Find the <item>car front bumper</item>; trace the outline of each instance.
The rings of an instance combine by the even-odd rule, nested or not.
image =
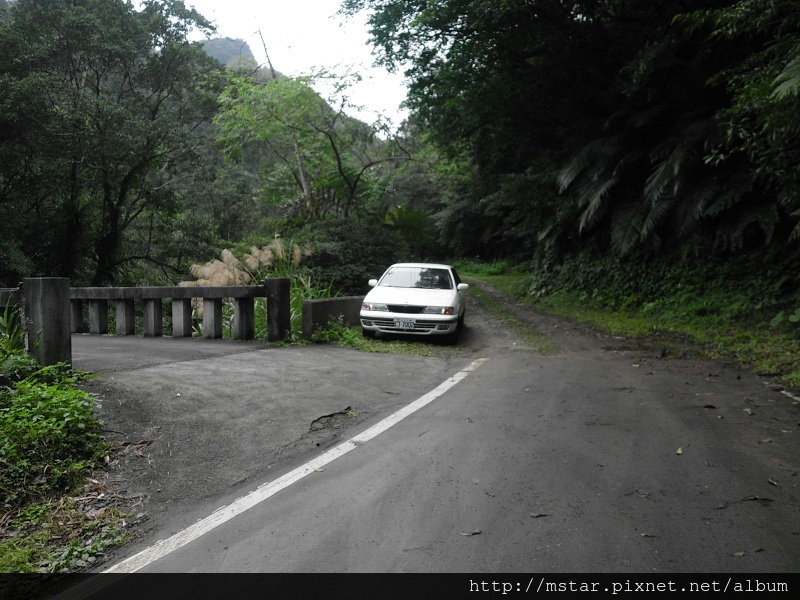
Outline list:
[[[360,313],[361,326],[364,330],[369,331],[400,334],[421,335],[446,335],[455,332],[458,326],[458,319],[454,316],[449,316],[442,318],[438,318],[434,315],[413,315],[394,313],[365,313]]]

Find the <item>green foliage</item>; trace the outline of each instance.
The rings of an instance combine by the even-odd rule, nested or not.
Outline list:
[[[395,354],[409,356],[424,356],[447,357],[452,356],[455,352],[452,346],[442,344],[441,340],[431,339],[381,339],[367,338],[362,335],[360,326],[350,326],[345,324],[343,318],[340,317],[331,321],[327,327],[317,329],[314,333],[312,342],[336,345],[364,352]]]
[[[639,337],[662,335],[653,342],[667,346],[671,335],[686,336],[708,357],[740,360],[762,373],[779,376],[789,384],[796,385],[800,379],[800,312],[797,308],[800,297],[800,277],[794,267],[797,256],[764,252],[734,260],[705,256],[700,259],[690,259],[673,256],[650,261],[591,256],[574,257],[559,264],[535,270],[528,280],[529,297],[543,307],[589,321],[620,335]]]
[[[3,391],[0,396],[0,495],[0,505],[12,507],[32,498],[69,490],[106,449],[104,442],[96,430],[100,427],[93,414],[94,400],[85,392],[63,383],[49,384],[35,376],[30,376],[16,384],[13,389]]]
[[[9,386],[30,376],[38,371],[41,367],[37,361],[30,355],[24,352],[8,352],[4,350],[0,350],[0,388]]]
[[[469,275],[481,277],[504,275],[512,270],[508,261],[504,260],[493,261],[488,263],[474,260],[465,260],[461,259],[453,262],[453,266],[458,270],[461,275]]]
[[[89,470],[99,466],[110,449],[99,432],[100,425],[94,415],[94,399],[75,385],[86,376],[65,363],[42,367],[13,340],[18,323],[7,309],[0,321],[5,342],[0,345],[0,505],[4,512],[2,536],[0,540],[0,573],[61,572],[87,566],[110,547],[127,540],[122,513],[112,508],[89,514],[71,495],[84,484]],[[32,595],[23,581],[0,582],[0,595],[23,596]]]
[[[792,266],[793,257],[762,254],[736,260],[706,256],[701,260],[674,256],[648,261],[637,258],[619,258],[582,255],[548,267],[544,265],[532,274],[529,286],[529,294],[537,298],[551,297],[560,293],[576,294],[589,306],[618,310],[635,310],[655,317],[690,320],[696,317],[720,325],[750,323],[756,318],[768,324],[778,311],[794,302],[800,286],[800,280]]]
[[[406,2],[399,0],[345,0],[343,13],[366,12],[378,60],[391,68],[405,68],[416,126],[449,158],[460,163],[460,177],[451,179],[435,200],[440,242],[452,255],[521,261],[532,259],[552,264],[593,250],[601,260],[608,254],[651,258],[699,248],[735,256],[766,248],[796,248],[800,221],[798,52],[798,14],[795,0],[701,0],[697,2],[563,2],[540,0],[480,3],[457,0]]]
[[[87,510],[87,505],[72,497],[64,497],[59,500],[32,504],[7,515],[13,517],[7,524],[12,535],[0,542],[0,573],[62,573],[87,568],[111,547],[119,545],[131,537],[126,530],[125,515],[115,508],[107,507],[102,510]],[[4,597],[33,597],[36,590],[37,580],[5,579],[10,588],[4,589],[0,582],[0,595],[8,594]],[[31,583],[30,589],[25,587],[25,582]]]
[[[328,217],[345,217],[362,210],[370,196],[373,184],[371,172],[383,164],[405,158],[400,149],[393,141],[378,138],[383,129],[380,124],[368,125],[348,117],[345,111],[349,106],[346,89],[356,78],[349,76],[339,78],[326,72],[312,76],[295,78],[279,77],[276,73],[266,84],[251,78],[236,78],[220,97],[221,111],[214,121],[219,129],[218,143],[234,163],[245,161],[256,153],[262,157],[263,170],[261,195],[268,204],[281,205],[286,212],[310,221]],[[311,87],[321,80],[331,80],[336,82],[334,95],[326,101]]]
[[[343,219],[324,221],[307,227],[299,234],[313,249],[313,253],[305,262],[315,279],[319,281],[331,281],[334,287],[346,295],[355,295],[365,293],[368,289],[367,283],[369,279],[380,275],[389,265],[413,257],[405,244],[389,227],[367,223],[363,225]]]
[[[158,235],[156,224],[179,212],[174,183],[202,169],[203,123],[208,123],[216,107],[216,88],[224,81],[219,64],[187,38],[191,30],[210,31],[210,23],[176,0],[151,1],[138,5],[120,0],[18,0],[7,23],[0,31],[0,102],[4,135],[0,144],[0,210],[15,214],[14,227],[0,232],[13,252],[11,266],[98,284],[111,283],[122,265],[134,260],[164,259],[150,244]],[[0,272],[3,279],[21,275],[18,271]]]
[[[362,350],[370,346],[370,340],[365,339],[361,333],[360,327],[352,327],[345,324],[342,316],[340,316],[330,321],[326,327],[322,327],[315,330],[312,341],[316,343],[324,343],[338,345]]]
[[[436,243],[436,232],[434,219],[429,213],[423,210],[413,209],[406,205],[402,205],[390,210],[386,216],[386,223],[396,235],[411,252],[421,260],[433,260],[440,255],[441,249]]]
[[[15,307],[7,305],[0,316],[0,353],[7,353],[18,352],[24,350],[26,334],[25,329],[21,324],[19,310]]]

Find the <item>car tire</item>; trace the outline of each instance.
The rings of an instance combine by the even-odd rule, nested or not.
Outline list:
[[[459,320],[456,329],[452,332],[448,334],[444,337],[445,344],[450,345],[456,345],[459,340],[463,326],[461,318]]]

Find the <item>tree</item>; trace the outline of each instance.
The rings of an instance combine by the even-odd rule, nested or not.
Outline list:
[[[466,0],[406,1],[394,0],[346,0],[343,10],[348,14],[369,8],[372,39],[380,63],[392,69],[403,69],[410,81],[409,104],[417,121],[454,163],[464,165],[463,176],[452,179],[459,182],[449,195],[438,219],[450,247],[461,253],[486,255],[496,252],[535,252],[540,238],[558,239],[552,228],[563,212],[552,207],[555,187],[553,164],[567,157],[574,139],[602,119],[614,101],[613,86],[617,73],[642,38],[642,26],[647,26],[647,19],[636,14],[625,30],[611,31],[607,23],[614,20],[620,2],[564,2],[560,0],[504,0],[477,2]],[[531,218],[537,214],[544,220],[537,225]],[[536,181],[536,191],[529,188]]]
[[[10,20],[0,31],[0,103],[4,110],[3,126],[0,207],[30,216],[46,215],[39,237],[17,237],[20,250],[37,264],[39,271],[89,281],[96,285],[112,283],[121,265],[138,258],[152,259],[154,226],[182,213],[173,188],[177,179],[191,177],[203,138],[203,123],[209,123],[216,110],[216,96],[224,80],[219,64],[186,37],[194,29],[213,31],[206,19],[177,0],[145,0],[138,11],[125,0],[20,0],[12,8]],[[35,243],[45,247],[37,258]],[[137,230],[144,234],[137,240],[132,236]]]
[[[599,233],[621,254],[636,250],[651,253],[689,242],[728,251],[770,244],[798,222],[798,142],[800,105],[792,90],[791,65],[798,52],[797,15],[790,8],[791,2],[707,3],[711,8],[662,20],[664,34],[633,57],[621,72],[617,109],[561,170],[560,183],[580,207],[580,230]]]
[[[370,9],[372,42],[380,62],[392,69],[404,69],[411,82],[409,104],[433,141],[454,159],[466,159],[474,168],[471,184],[455,189],[440,217],[452,247],[469,253],[502,239],[491,231],[527,233],[527,251],[539,253],[543,244],[565,243],[560,249],[571,253],[587,247],[652,255],[698,243],[736,251],[779,240],[800,221],[798,168],[800,52],[797,3],[792,0],[655,0],[651,2],[535,0],[345,0],[344,14]],[[546,187],[558,183],[559,201]],[[509,253],[517,242],[500,250]]]
[[[708,161],[715,165],[747,163],[749,168],[744,183],[764,205],[769,206],[776,225],[780,222],[792,229],[793,240],[800,239],[800,13],[796,0],[743,0],[732,5],[714,10],[698,11],[686,16],[687,22],[697,28],[710,29],[709,44],[719,48],[746,48],[747,52],[721,69],[716,79],[718,85],[724,85],[733,99],[717,113],[723,134],[721,143],[712,152]],[[741,212],[753,212],[746,206]]]
[[[259,148],[266,150],[270,162],[264,173],[264,192],[269,202],[296,201],[304,218],[313,220],[325,217],[347,217],[366,202],[370,170],[383,163],[405,158],[394,141],[379,139],[380,126],[366,124],[349,117],[345,112],[348,107],[347,98],[341,95],[343,88],[337,88],[333,107],[312,89],[313,77],[292,78],[276,76],[264,83],[254,78],[237,78],[221,97],[222,110],[215,122],[220,130],[219,141],[233,159],[241,160]]]

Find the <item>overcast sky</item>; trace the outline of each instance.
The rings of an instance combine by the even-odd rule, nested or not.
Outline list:
[[[340,0],[185,0],[186,6],[192,6],[217,26],[217,36],[244,39],[260,63],[266,63],[259,30],[266,43],[270,58],[275,69],[286,75],[297,76],[325,68],[343,74],[349,69],[359,73],[364,80],[349,92],[353,103],[367,106],[369,112],[355,115],[366,121],[374,120],[375,112],[388,116],[397,126],[406,114],[397,107],[406,98],[402,75],[391,75],[383,69],[373,67],[372,48],[366,43],[369,37],[363,14],[346,20],[336,14],[340,6]]]

